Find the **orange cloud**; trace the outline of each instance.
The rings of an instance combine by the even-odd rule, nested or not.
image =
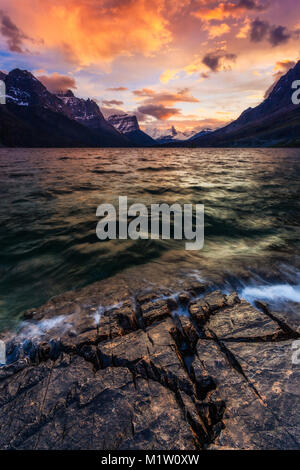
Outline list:
[[[121,86],[119,87],[114,87],[106,88],[107,91],[112,91],[117,92],[126,91],[129,89],[126,87]]]
[[[131,55],[135,53],[141,53],[147,56],[151,56],[171,41],[172,35],[168,27],[168,22],[164,14],[164,0],[153,0],[149,2],[142,0],[44,0],[17,0],[3,1],[7,3],[7,9],[13,13],[13,17],[16,24],[21,24],[24,31],[24,39],[28,31],[32,37],[40,41],[39,48],[59,50],[64,54],[65,58],[71,60],[81,67],[87,66],[100,62],[109,62],[119,55]]]
[[[189,89],[185,88],[175,92],[155,92],[154,90],[148,89],[136,90],[132,92],[140,99],[144,99],[144,103],[148,105],[154,105],[158,104],[168,106],[170,106],[178,102],[183,102],[196,103],[200,101],[191,95]]]
[[[160,78],[160,81],[165,84],[169,82],[171,80],[175,79],[177,76],[179,71],[175,69],[166,69],[162,74]]]
[[[147,115],[154,117],[159,120],[166,120],[174,116],[179,116],[181,113],[180,109],[176,108],[167,107],[161,104],[150,104],[138,107],[138,112]]]
[[[76,83],[74,78],[67,75],[63,75],[56,73],[54,73],[50,75],[37,75],[37,77],[49,91],[54,93],[59,91],[64,92],[68,90],[73,90],[77,88]]]
[[[261,4],[258,0],[239,0],[235,3],[231,2],[220,2],[217,6],[212,8],[204,5],[202,6],[196,11],[192,13],[194,16],[204,21],[208,21],[217,20],[221,21],[229,17],[238,18],[247,12],[252,11],[262,11],[268,8],[269,5],[265,5]]]
[[[216,25],[212,26],[209,27],[209,38],[213,38],[212,39],[223,35],[230,32],[230,27],[225,23],[221,23],[220,25]]]
[[[151,89],[145,89],[132,91],[138,100],[142,100],[142,105],[138,107],[137,111],[139,113],[154,117],[159,120],[165,120],[175,116],[181,116],[181,110],[177,108],[171,107],[176,103],[182,102],[195,103],[199,102],[199,100],[191,95],[188,88],[181,89],[176,92],[166,92],[168,91],[157,92]]]

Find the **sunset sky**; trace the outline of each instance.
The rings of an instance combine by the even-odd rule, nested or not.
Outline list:
[[[181,130],[197,127],[217,127],[235,118],[246,108],[257,105],[276,78],[287,71],[300,57],[300,0],[115,0],[0,0],[0,38],[1,70],[8,71],[17,67],[33,71],[51,91],[70,87],[80,97],[91,97],[97,100],[106,116],[120,110],[136,113],[144,130],[150,127],[169,127],[173,124]]]

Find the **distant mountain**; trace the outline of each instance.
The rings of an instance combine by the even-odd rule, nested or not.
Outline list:
[[[182,132],[177,130],[173,125],[171,128],[166,130],[158,129],[155,128],[148,132],[159,144],[169,144],[167,143],[186,141],[195,137],[195,136],[202,135],[202,133],[206,133],[210,131],[210,129],[204,129],[200,132],[197,130],[186,131]]]
[[[120,114],[118,115],[116,114],[111,116],[106,120],[120,132],[124,135],[134,144],[138,146],[154,146],[158,144],[154,140],[147,134],[140,129],[136,116],[132,115],[124,114]]]
[[[52,146],[90,146],[94,147],[111,146],[119,146],[126,147],[132,145],[128,139],[119,132],[105,120],[97,104],[93,101],[76,98],[71,91],[60,97],[48,91],[46,87],[29,72],[25,70],[16,69],[4,76],[6,87],[6,105],[1,105],[0,134],[0,141],[2,145],[11,146]]]
[[[191,143],[192,146],[203,147],[211,146],[222,147],[245,147],[300,146],[300,105],[294,105],[292,102],[292,95],[294,91],[291,84],[296,80],[300,80],[300,60],[294,68],[290,69],[283,77],[281,77],[269,95],[261,104],[254,108],[249,108],[242,113],[239,118],[228,125],[209,134],[195,139]]]

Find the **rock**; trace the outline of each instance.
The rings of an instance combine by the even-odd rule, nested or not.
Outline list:
[[[235,294],[227,296],[218,291],[209,293],[204,297],[190,301],[188,289],[176,296],[170,292],[145,292],[134,297],[119,288],[113,295],[109,294],[104,284],[96,284],[77,292],[69,293],[52,300],[39,309],[30,312],[16,334],[5,332],[0,336],[6,343],[9,363],[0,369],[0,449],[97,449],[122,450],[133,449],[158,450],[237,449],[300,449],[300,437],[298,388],[299,382],[299,365],[292,364],[292,341],[300,336],[285,321],[265,310],[257,310]],[[177,302],[188,307],[189,317],[186,308],[178,308]]]
[[[142,305],[141,310],[142,320],[145,326],[148,326],[155,322],[160,321],[170,316],[171,314],[168,304],[167,300],[157,300],[155,301],[151,301]]]
[[[208,337],[215,335],[221,339],[228,339],[259,338],[262,340],[269,339],[276,339],[282,332],[278,324],[263,313],[259,311],[243,300],[241,302],[231,307],[224,308],[209,317],[209,319],[205,325],[205,331]]]
[[[297,394],[297,384],[299,380],[299,370],[292,366],[291,359],[291,341],[280,343],[226,343],[225,350],[213,341],[205,340],[200,340],[197,346],[197,353],[201,363],[197,357],[192,365],[197,375],[199,369],[202,374],[203,363],[207,373],[216,382],[216,389],[210,396],[210,400],[224,401],[226,408],[222,419],[224,427],[220,434],[210,448],[255,449],[300,449],[299,433],[300,429],[294,410],[299,410],[300,403]]]

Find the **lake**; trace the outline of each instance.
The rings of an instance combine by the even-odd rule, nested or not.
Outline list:
[[[52,297],[70,289],[77,289],[95,281],[123,276],[132,290],[139,289],[140,282],[172,284],[188,277],[210,280],[224,290],[236,289],[250,298],[265,298],[270,301],[300,301],[299,275],[300,259],[299,240],[300,210],[300,149],[162,149],[0,149],[0,329],[16,325],[25,309],[38,307]],[[129,204],[139,202],[148,205],[155,203],[205,204],[205,249],[198,251],[186,251],[184,240],[116,240],[100,241],[95,234],[99,219],[96,215],[97,205],[110,202],[117,206],[119,196],[127,196]]]

